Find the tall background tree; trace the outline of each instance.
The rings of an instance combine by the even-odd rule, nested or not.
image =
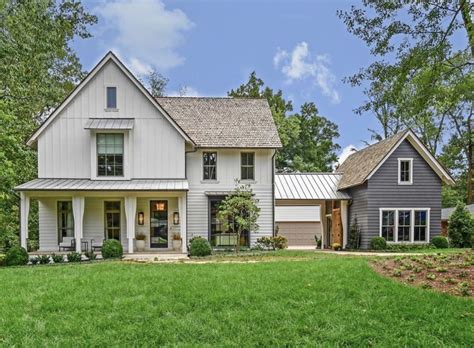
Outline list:
[[[404,1],[382,0],[364,0],[362,7],[354,6],[348,11],[338,11],[338,15],[345,23],[349,31],[366,43],[377,60],[354,75],[347,78],[347,82],[355,86],[363,86],[367,98],[365,103],[355,111],[360,114],[373,114],[380,124],[381,131],[373,130],[373,138],[380,139],[391,135],[403,128],[411,127],[434,154],[438,155],[443,164],[450,170],[457,180],[457,185],[453,188],[445,188],[443,195],[443,205],[451,205],[458,200],[473,203],[473,191],[474,133],[473,106],[474,80],[473,70],[474,62],[474,30],[472,20],[473,4],[468,0],[446,0],[428,1],[410,0]]]
[[[52,0],[24,1],[0,0],[0,185],[0,247],[14,243],[18,240],[19,202],[18,193],[13,190],[16,185],[34,178],[37,172],[36,153],[26,146],[26,140],[38,125],[65,96],[73,89],[75,85],[85,74],[77,56],[71,46],[72,40],[76,38],[90,38],[89,26],[96,23],[97,18],[86,11],[79,1],[71,0],[56,1]],[[34,239],[36,217],[35,206],[32,205],[32,234],[29,239]]]
[[[333,165],[337,160],[336,151],[341,147],[334,141],[339,135],[337,125],[320,115],[314,103],[305,103],[301,106],[300,113],[293,113],[293,106],[291,101],[286,101],[281,90],[275,91],[264,84],[263,80],[257,77],[256,73],[252,71],[247,82],[236,89],[228,92],[229,96],[235,97],[266,98],[268,102],[284,148],[278,151],[276,159],[276,166],[279,171],[331,171]]]

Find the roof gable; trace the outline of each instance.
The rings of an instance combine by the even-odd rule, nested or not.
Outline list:
[[[278,148],[282,146],[270,108],[266,99],[250,98],[240,98],[188,97],[161,97],[156,99],[170,115],[191,138],[198,147],[217,148]]]
[[[345,189],[359,185],[370,179],[400,145],[405,140],[407,140],[440,178],[443,182],[453,185],[454,181],[450,175],[434,157],[414,133],[410,130],[406,130],[383,140],[366,148],[356,152],[348,157],[335,171],[343,173],[343,177],[339,183],[338,189]]]
[[[152,104],[165,117],[184,139],[194,144],[191,139],[186,133],[170,116],[162,107],[151,95],[149,92],[140,82],[110,50],[99,62],[79,84],[75,88],[52,113],[38,128],[29,139],[26,143],[31,147],[36,142],[38,138],[45,130],[57,117],[74,99],[88,84],[107,63],[113,62],[119,69],[138,89]]]

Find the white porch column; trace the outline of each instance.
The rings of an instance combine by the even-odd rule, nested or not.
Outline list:
[[[125,207],[126,223],[128,243],[128,253],[133,253],[134,251],[135,226],[135,218],[136,214],[137,200],[136,196],[125,196]]]
[[[348,201],[346,200],[341,200],[341,214],[343,238],[343,249],[346,246],[348,237],[348,230],[349,226],[348,221]]]
[[[74,232],[76,244],[76,252],[82,252],[81,243],[83,235],[83,219],[85,203],[85,198],[82,196],[73,196],[72,200],[72,204],[74,221]]]
[[[28,228],[28,222],[30,202],[30,197],[24,192],[20,192],[20,242],[22,247],[26,249],[27,248]]]
[[[182,240],[182,252],[185,253],[187,252],[187,228],[186,214],[187,210],[186,201],[186,193],[183,193],[178,199],[178,204],[180,220],[180,232]]]

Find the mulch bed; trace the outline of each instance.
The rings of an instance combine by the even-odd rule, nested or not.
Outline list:
[[[474,254],[473,249],[465,252],[457,254],[444,254],[408,256],[399,256],[391,258],[380,258],[371,260],[371,264],[374,270],[387,277],[412,285],[427,289],[431,289],[457,296],[474,297]]]

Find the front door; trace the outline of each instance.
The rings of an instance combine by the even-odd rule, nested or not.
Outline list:
[[[164,200],[151,200],[150,203],[150,248],[168,248],[168,202]]]

